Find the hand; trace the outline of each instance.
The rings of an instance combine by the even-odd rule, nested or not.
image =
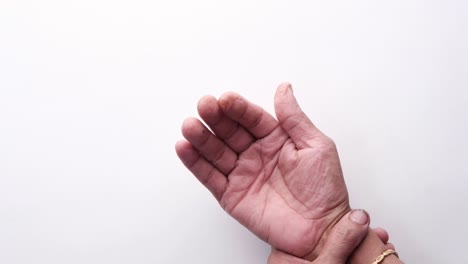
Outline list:
[[[268,260],[268,264],[338,264],[345,263],[354,250],[359,245],[366,235],[368,231],[369,221],[368,216],[363,210],[354,210],[343,217],[332,229],[323,249],[315,260],[311,262],[296,257],[273,248]],[[382,242],[386,244],[388,249],[394,249],[393,244],[387,244],[389,237],[387,232],[384,229],[378,228],[373,230]]]
[[[235,93],[226,93],[218,100],[210,96],[204,97],[199,101],[198,110],[201,117],[214,133],[210,132],[198,119],[188,118],[183,123],[182,132],[186,140],[179,141],[176,145],[176,152],[185,165],[213,194],[220,204],[227,212],[259,237],[274,247],[297,256],[317,256],[329,231],[338,220],[350,210],[347,191],[343,176],[337,151],[333,141],[316,128],[300,108],[289,84],[281,84],[277,90],[274,102],[276,119],[257,105],[251,103]]]

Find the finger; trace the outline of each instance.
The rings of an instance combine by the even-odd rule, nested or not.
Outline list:
[[[382,242],[385,244],[388,243],[389,239],[389,235],[387,231],[385,229],[381,228],[376,228],[372,230],[374,230],[374,231]]]
[[[240,153],[248,148],[254,140],[253,136],[242,127],[239,123],[232,120],[224,114],[219,106],[217,99],[212,96],[205,96],[198,101],[198,111],[200,116],[216,135],[217,137],[221,139],[235,152]]]
[[[219,104],[223,112],[229,117],[235,121],[239,123],[256,138],[262,138],[271,133],[278,125],[278,123],[273,116],[260,107],[248,101],[244,98],[237,94],[232,92],[228,92],[221,96],[219,100]]]
[[[387,249],[389,249],[396,250],[394,245],[391,243],[387,243],[386,245]]]
[[[182,140],[176,143],[176,152],[179,157],[183,163],[210,192],[215,196],[217,200],[220,200],[226,188],[227,182],[227,178],[211,164],[205,160],[189,142],[184,140]]]
[[[211,163],[223,173],[223,174],[228,175],[235,165],[237,160],[237,155],[225,144],[210,132],[201,122],[201,121],[195,118],[187,118],[182,125],[182,133],[187,140],[202,154],[205,159]]]
[[[369,215],[363,210],[353,210],[342,218],[333,228],[325,244],[323,251],[323,255],[326,260],[326,263],[344,263],[349,256],[365,237],[368,231],[369,221]]]
[[[278,121],[280,125],[288,134],[293,140],[299,149],[310,147],[309,141],[321,135],[321,133],[314,125],[301,109],[297,102],[297,101],[293,94],[291,85],[288,83],[282,83],[278,88],[275,97],[275,110]]]

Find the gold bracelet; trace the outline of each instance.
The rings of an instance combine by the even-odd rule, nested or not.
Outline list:
[[[376,258],[376,260],[371,264],[378,264],[382,262],[386,257],[392,254],[396,255],[398,258],[398,256],[397,252],[391,249],[387,249],[389,250],[384,251],[381,255]]]

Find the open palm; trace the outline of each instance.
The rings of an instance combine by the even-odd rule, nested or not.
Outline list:
[[[275,101],[276,119],[260,107],[249,102],[235,93],[226,93],[218,100],[210,96],[202,98],[198,105],[199,114],[212,131],[205,127],[198,119],[192,118],[186,119],[181,129],[186,140],[179,141],[176,146],[176,150],[181,160],[187,167],[213,194],[226,211],[255,234],[276,248],[301,257],[315,254],[330,229],[349,209],[348,197],[337,152],[333,142],[315,127],[299,107],[289,84],[281,84],[276,92]]]

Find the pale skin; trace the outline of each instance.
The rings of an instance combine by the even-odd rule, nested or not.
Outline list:
[[[259,237],[274,247],[290,254],[307,259],[315,259],[323,247],[332,227],[350,210],[348,195],[335,145],[332,140],[316,128],[300,108],[289,84],[285,83],[278,87],[274,101],[276,118],[261,108],[235,93],[226,93],[218,100],[210,95],[199,100],[198,109],[201,118],[209,128],[205,127],[201,121],[195,118],[186,119],[182,127],[182,132],[185,138],[176,144],[176,151],[182,161],[187,167],[211,192],[227,212]]]

